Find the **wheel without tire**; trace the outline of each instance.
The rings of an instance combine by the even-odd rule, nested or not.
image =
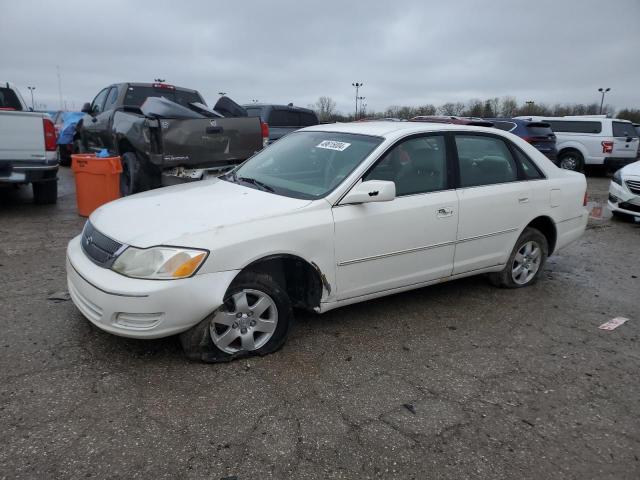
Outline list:
[[[55,204],[57,201],[57,179],[52,181],[32,183],[34,198],[34,202],[37,204]]]
[[[559,157],[558,167],[573,171],[582,171],[584,167],[584,161],[582,156],[579,152],[575,151],[570,151],[562,153]]]
[[[548,244],[545,236],[539,230],[532,228],[526,228],[518,239],[504,269],[500,272],[490,274],[490,279],[494,285],[507,288],[519,288],[531,285],[536,282],[543,269],[545,263],[548,256]]]
[[[285,291],[267,274],[248,273],[243,275],[230,286],[224,304],[196,326],[180,335],[180,340],[186,355],[190,358],[210,362],[222,362],[250,355],[265,355],[277,350],[283,345],[293,319],[291,302]]]

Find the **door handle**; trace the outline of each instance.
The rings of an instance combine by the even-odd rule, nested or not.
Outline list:
[[[529,201],[529,197],[522,197],[518,199],[519,203],[528,203]]]
[[[437,217],[441,218],[448,217],[452,216],[454,212],[452,208],[450,207],[442,207],[444,208],[440,208],[436,211]]]

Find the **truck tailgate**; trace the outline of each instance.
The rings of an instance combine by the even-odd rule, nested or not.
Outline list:
[[[17,111],[0,111],[0,160],[17,160],[24,161],[45,159],[45,152],[43,118],[41,113]]]
[[[262,148],[262,136],[260,120],[254,117],[234,118],[176,119],[165,118],[159,119],[160,129],[160,140],[162,156],[162,163],[164,167],[182,166],[191,167],[214,167],[242,161],[249,157]]]

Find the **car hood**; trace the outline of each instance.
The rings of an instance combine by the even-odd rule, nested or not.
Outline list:
[[[156,245],[178,245],[186,238],[223,227],[281,215],[308,205],[312,201],[295,199],[266,192],[241,185],[217,179],[213,179],[154,190],[116,200],[101,207],[91,214],[90,219],[94,227],[106,235],[121,243],[144,248]]]
[[[640,161],[636,161],[636,162],[630,164],[624,167],[623,168],[621,173],[625,176],[639,176],[640,178]]]

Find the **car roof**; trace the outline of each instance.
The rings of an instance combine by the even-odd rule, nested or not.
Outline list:
[[[302,111],[312,113],[316,113],[311,109],[297,106],[293,105],[269,104],[265,103],[252,103],[248,104],[242,104],[241,106],[246,109],[249,108],[270,108],[286,110],[298,111]]]
[[[492,133],[502,135],[501,130],[490,127],[483,127],[455,124],[439,123],[417,122],[400,122],[378,121],[373,121],[369,122],[356,122],[344,123],[322,124],[304,128],[303,131],[320,131],[338,133],[347,133],[367,135],[390,138],[398,138],[415,133],[423,133],[445,131],[464,131]]]

